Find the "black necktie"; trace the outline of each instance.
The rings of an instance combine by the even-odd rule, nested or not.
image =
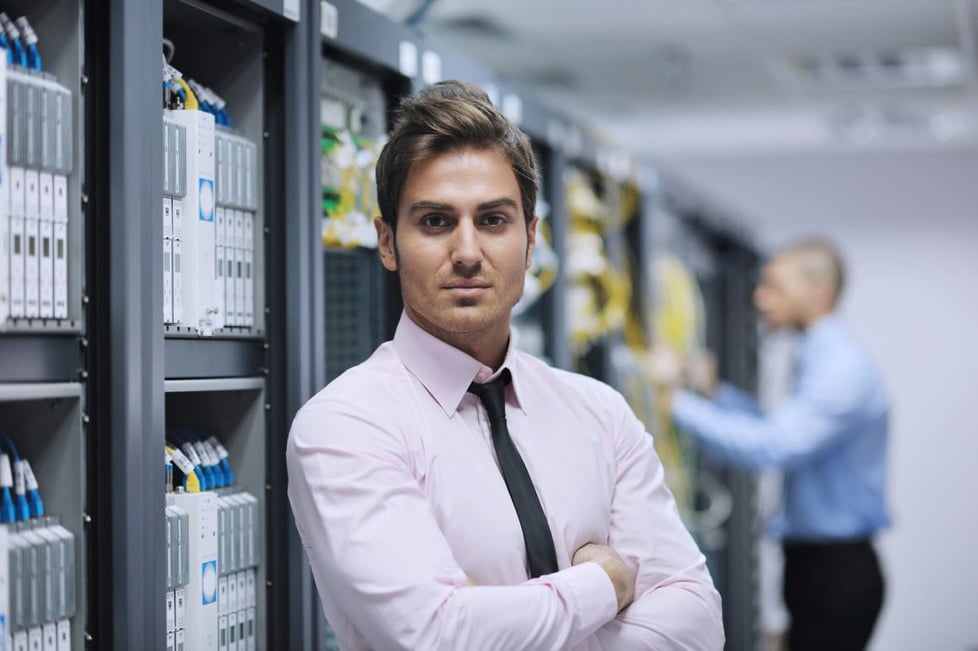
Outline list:
[[[504,369],[497,379],[483,384],[472,383],[468,390],[480,398],[489,418],[493,442],[503,478],[508,489],[523,532],[531,578],[535,578],[558,570],[553,538],[543,510],[526,467],[509,434],[505,414],[505,387],[512,381],[509,369]]]

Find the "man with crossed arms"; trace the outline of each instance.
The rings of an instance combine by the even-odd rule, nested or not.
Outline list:
[[[719,599],[702,556],[682,524],[649,436],[619,393],[598,381],[551,367],[513,347],[510,312],[521,295],[534,244],[537,173],[529,140],[497,111],[480,89],[456,82],[443,82],[402,103],[396,125],[376,167],[381,218],[376,219],[381,262],[399,275],[405,308],[392,341],[382,344],[366,362],[347,371],[309,401],[295,416],[287,448],[290,500],[327,617],[344,651],[430,650],[721,650],[724,640]]]

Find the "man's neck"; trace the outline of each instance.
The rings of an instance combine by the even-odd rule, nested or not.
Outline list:
[[[415,314],[407,312],[409,318],[419,327],[438,339],[470,356],[491,369],[495,372],[501,367],[509,350],[510,335],[509,328],[504,332],[495,333],[490,330],[484,331],[459,333],[444,330],[438,327]]]
[[[834,313],[831,309],[827,311],[819,311],[809,316],[801,325],[800,330],[804,333],[809,331],[817,324],[829,317]]]
[[[502,366],[505,360],[508,349],[509,339],[504,340],[501,346],[499,344],[487,345],[485,341],[480,341],[472,339],[471,337],[459,337],[454,340],[442,338],[443,340],[469,355],[491,369],[495,372]]]

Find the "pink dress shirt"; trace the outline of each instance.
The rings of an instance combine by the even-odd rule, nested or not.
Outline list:
[[[505,363],[514,378],[506,393],[508,428],[534,482],[553,534],[560,571],[529,581],[521,528],[495,459],[488,420],[478,398],[466,391],[470,382],[490,380],[493,370],[431,335],[402,315],[393,341],[382,344],[367,361],[343,374],[306,403],[294,418],[287,447],[290,501],[326,614],[344,651],[622,650],[721,650],[724,642],[720,602],[702,556],[680,520],[649,436],[617,391],[593,379],[556,369],[510,346]],[[634,603],[616,616],[616,596],[610,579],[595,562],[571,566],[573,553],[588,542],[605,543],[639,564]]]

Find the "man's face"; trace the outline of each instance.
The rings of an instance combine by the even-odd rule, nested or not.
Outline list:
[[[811,283],[806,280],[801,273],[797,263],[788,256],[783,255],[774,258],[764,268],[761,281],[754,293],[754,303],[764,317],[767,324],[771,329],[796,328],[802,326],[805,306],[811,297]]]
[[[413,164],[406,179],[398,207],[396,238],[381,220],[376,220],[382,262],[387,269],[399,273],[406,313],[421,327],[445,341],[465,350],[467,341],[505,342],[509,333],[511,309],[521,297],[535,237],[535,218],[528,232],[521,204],[520,189],[509,161],[496,150],[468,148],[445,153]]]

